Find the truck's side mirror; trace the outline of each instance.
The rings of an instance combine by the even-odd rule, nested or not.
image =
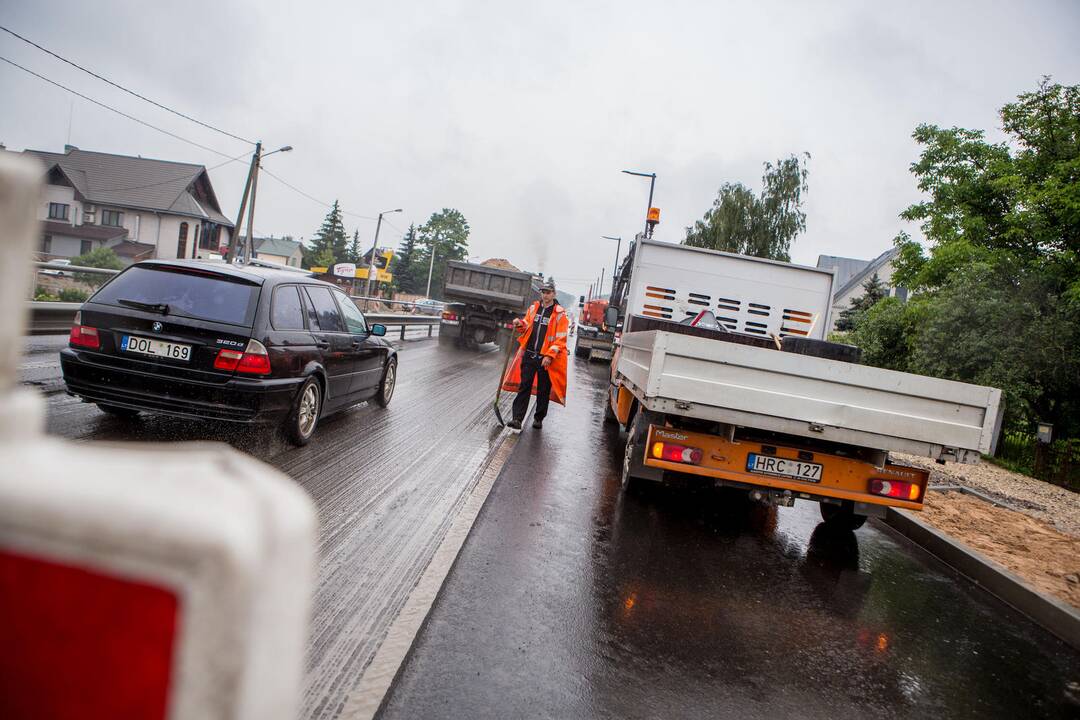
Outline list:
[[[618,308],[609,306],[605,309],[604,316],[604,324],[613,329],[616,327],[618,320]]]
[[[583,308],[584,307],[585,297],[586,296],[582,295],[580,296],[579,297],[579,308]]]

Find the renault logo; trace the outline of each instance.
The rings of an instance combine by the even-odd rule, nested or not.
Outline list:
[[[155,321],[152,325],[152,330],[155,332],[161,332],[163,329],[163,325],[160,321]]]

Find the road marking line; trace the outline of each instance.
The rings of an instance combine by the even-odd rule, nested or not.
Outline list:
[[[478,478],[470,494],[399,613],[390,626],[386,636],[355,688],[345,702],[343,711],[339,717],[348,720],[367,720],[374,717],[385,698],[440,590],[495,482],[515,446],[519,436],[504,431]]]

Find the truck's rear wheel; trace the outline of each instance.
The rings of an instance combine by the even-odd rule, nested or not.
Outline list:
[[[644,465],[646,439],[649,425],[648,413],[639,411],[635,416],[630,426],[624,452],[623,465],[621,477],[623,491],[627,492],[642,481],[662,481],[664,471],[649,467]]]
[[[850,501],[845,501],[839,505],[821,502],[819,506],[822,519],[830,526],[840,529],[845,529],[853,531],[862,527],[867,518],[854,512],[854,504]]]
[[[610,390],[606,396],[605,395],[603,421],[607,424],[616,423],[618,419],[611,406],[611,395]]]

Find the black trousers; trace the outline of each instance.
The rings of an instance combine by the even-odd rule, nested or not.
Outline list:
[[[513,418],[519,422],[523,421],[528,408],[534,377],[537,385],[537,401],[533,418],[541,420],[546,416],[550,399],[551,383],[548,372],[541,364],[543,356],[536,355],[526,349],[523,355],[520,371],[520,388],[513,403]]]

